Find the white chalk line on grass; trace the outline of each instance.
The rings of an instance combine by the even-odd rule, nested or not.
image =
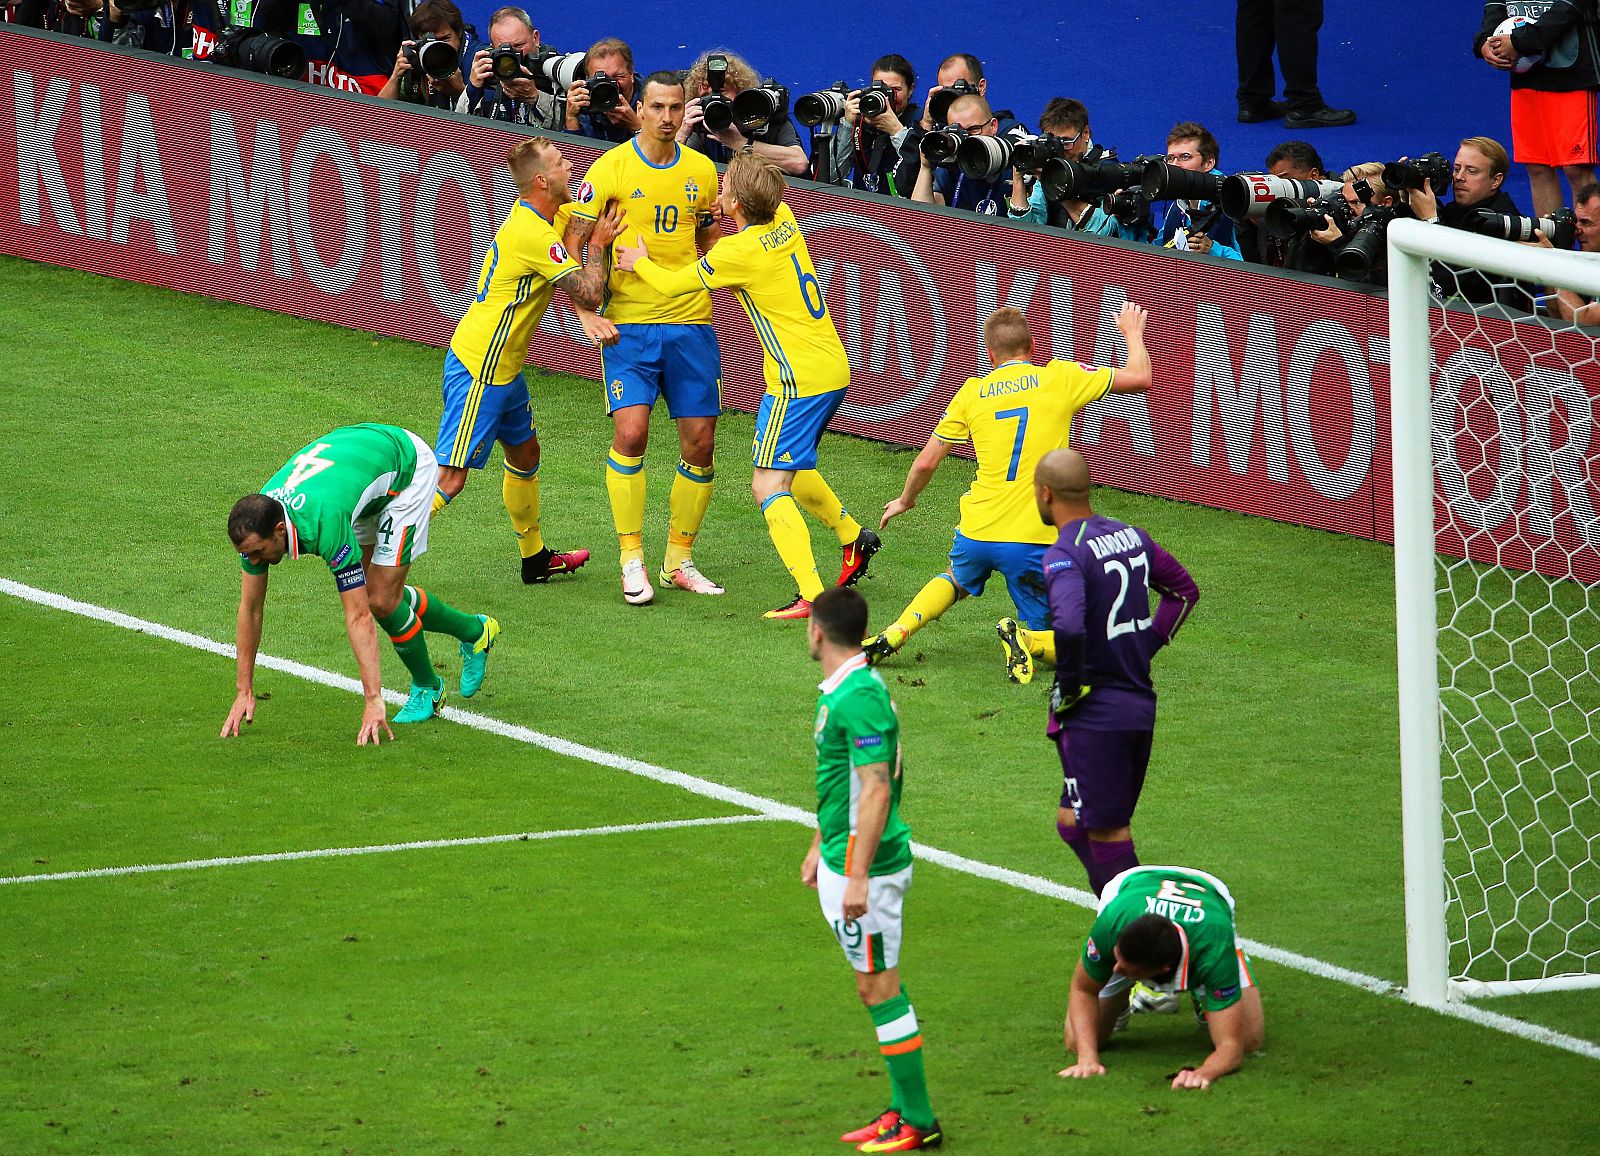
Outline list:
[[[493,835],[426,840],[374,845],[253,854],[164,863],[108,867],[62,872],[0,877],[0,886],[200,869],[215,867],[330,858],[520,842],[533,842],[576,837],[611,835],[757,822],[774,822],[772,817],[760,814],[738,815]]]
[[[814,813],[705,779],[577,743],[463,709],[447,706],[440,714],[443,719],[591,763],[615,769],[754,811],[758,816],[816,827]],[[0,577],[0,593],[228,658],[236,656],[232,645]],[[1082,890],[914,842],[916,857],[965,874],[1092,909],[1095,897]],[[1600,1061],[1599,1044],[1458,1001],[1433,1010],[1484,1027]],[[1383,996],[1403,997],[1403,988],[1388,981],[1281,948],[1242,938],[1244,948],[1257,958]],[[260,654],[257,665],[329,687],[360,694],[358,679],[282,658]],[[399,704],[405,696],[385,690],[386,701]]]

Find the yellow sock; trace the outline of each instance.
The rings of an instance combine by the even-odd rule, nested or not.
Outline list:
[[[444,494],[442,490],[436,489],[435,493],[432,500],[432,514],[436,515],[444,509],[450,503],[451,498]]]
[[[791,491],[797,503],[835,533],[842,545],[849,545],[859,537],[862,527],[847,511],[821,474],[814,469],[796,472],[792,483]]]
[[[781,492],[763,501],[761,508],[773,542],[782,560],[797,584],[800,597],[813,602],[823,591],[823,584],[818,573],[806,525],[792,494]]]
[[[533,470],[524,472],[505,463],[502,490],[504,503],[519,544],[520,555],[524,558],[532,557],[545,548],[540,525],[540,488],[537,465]]]
[[[1042,659],[1047,663],[1054,664],[1056,660],[1055,638],[1053,630],[1034,631],[1019,627],[1017,635],[1031,656]]]
[[[669,523],[664,572],[670,573],[691,555],[693,543],[703,521],[714,487],[714,470],[712,465],[694,466],[680,459],[669,499]]]
[[[621,564],[643,559],[642,525],[646,498],[646,479],[643,467],[643,456],[633,457],[622,455],[613,449],[609,452],[605,480],[619,542]]]
[[[905,630],[908,637],[943,614],[958,600],[956,586],[948,575],[942,574],[928,581],[894,623]]]

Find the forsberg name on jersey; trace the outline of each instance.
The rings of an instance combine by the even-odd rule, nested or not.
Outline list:
[[[785,222],[761,236],[761,242],[763,249],[770,251],[779,247],[793,237],[797,231],[790,221]]]
[[[983,398],[1001,396],[1028,391],[1039,387],[1039,378],[1033,374],[1027,374],[1017,378],[985,383],[980,389],[978,396]]]
[[[1135,530],[1131,528],[1125,528],[1110,534],[1101,535],[1089,540],[1088,544],[1097,559],[1103,559],[1113,554],[1126,550],[1140,549],[1142,544]]]

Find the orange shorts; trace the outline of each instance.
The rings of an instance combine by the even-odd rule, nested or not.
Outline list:
[[[1511,116],[1514,159],[1518,163],[1550,166],[1591,165],[1596,164],[1596,92],[1592,90],[1565,92],[1548,92],[1529,89],[1511,89]]]

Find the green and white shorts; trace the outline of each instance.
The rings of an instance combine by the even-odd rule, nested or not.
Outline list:
[[[433,500],[438,480],[438,464],[432,448],[421,438],[407,430],[417,454],[417,463],[411,483],[392,497],[391,501],[369,517],[355,520],[353,529],[357,542],[364,547],[373,545],[372,564],[387,566],[408,565],[426,551]]]
[[[846,921],[842,910],[847,878],[819,860],[817,890],[822,911],[852,967],[859,972],[876,973],[898,966],[903,928],[902,912],[905,893],[910,884],[913,870],[911,866],[890,874],[870,877],[868,883],[868,911],[857,921]]]

